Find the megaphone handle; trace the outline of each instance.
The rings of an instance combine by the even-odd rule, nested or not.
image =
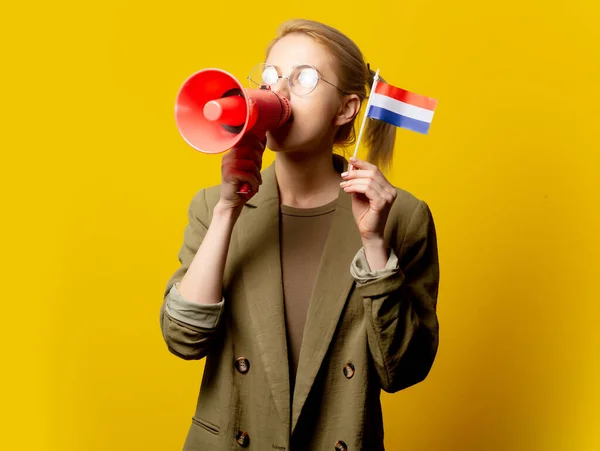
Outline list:
[[[251,189],[250,185],[246,182],[243,182],[240,186],[236,192],[238,194],[247,194],[251,193]],[[257,136],[261,142],[265,139],[266,135],[266,131],[263,133],[259,133]]]

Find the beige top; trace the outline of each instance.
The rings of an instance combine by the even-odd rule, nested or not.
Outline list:
[[[293,392],[304,328],[311,296],[316,280],[324,247],[336,207],[337,199],[327,204],[313,208],[296,208],[284,205],[280,205],[281,213],[281,257],[284,299],[286,329],[288,344],[288,356],[290,371],[290,387]]]

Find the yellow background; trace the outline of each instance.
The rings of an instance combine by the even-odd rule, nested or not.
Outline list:
[[[219,182],[220,156],[201,155],[186,145],[176,130],[173,114],[175,96],[185,77],[204,67],[222,67],[241,79],[263,56],[263,50],[281,21],[300,15],[327,22],[355,38],[371,64],[392,84],[440,100],[428,137],[400,129],[391,181],[428,201],[437,223],[442,273],[439,303],[441,342],[438,357],[426,382],[383,399],[388,450],[433,451],[590,451],[600,449],[600,356],[599,309],[600,201],[598,141],[599,70],[597,8],[592,1],[461,1],[399,2],[395,0],[326,5],[324,1],[284,2],[107,2],[35,2],[3,5],[0,20],[2,47],[1,97],[2,189],[2,394],[0,450],[179,450],[195,406],[203,362],[184,362],[168,353],[160,335],[158,317],[165,282],[175,269],[189,202],[196,190]]]

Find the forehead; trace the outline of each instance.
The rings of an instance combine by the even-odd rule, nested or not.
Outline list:
[[[305,64],[309,64],[315,67],[324,75],[333,74],[333,61],[331,56],[326,47],[320,44],[308,36],[300,33],[293,33],[282,38],[273,46],[266,60],[266,64],[271,64],[277,66],[283,73],[287,73],[296,65]]]

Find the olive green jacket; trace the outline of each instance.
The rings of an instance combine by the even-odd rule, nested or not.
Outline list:
[[[386,226],[385,240],[390,249],[390,259],[385,270],[370,271],[362,249],[362,244],[351,209],[351,196],[341,190],[309,307],[300,355],[294,394],[290,392],[279,240],[279,197],[274,164],[263,171],[263,182],[258,193],[246,204],[234,228],[223,281],[223,298],[219,304],[202,305],[185,301],[177,292],[177,284],[186,272],[210,224],[213,209],[219,198],[219,186],[200,190],[190,204],[189,219],[179,257],[181,265],[167,283],[160,312],[161,329],[169,351],[184,359],[206,359],[200,394],[184,447],[186,451],[222,451],[246,448],[262,451],[383,450],[383,426],[379,391],[396,392],[424,380],[431,368],[438,348],[438,322],[436,311],[439,276],[436,234],[432,216],[426,203],[399,188]]]

